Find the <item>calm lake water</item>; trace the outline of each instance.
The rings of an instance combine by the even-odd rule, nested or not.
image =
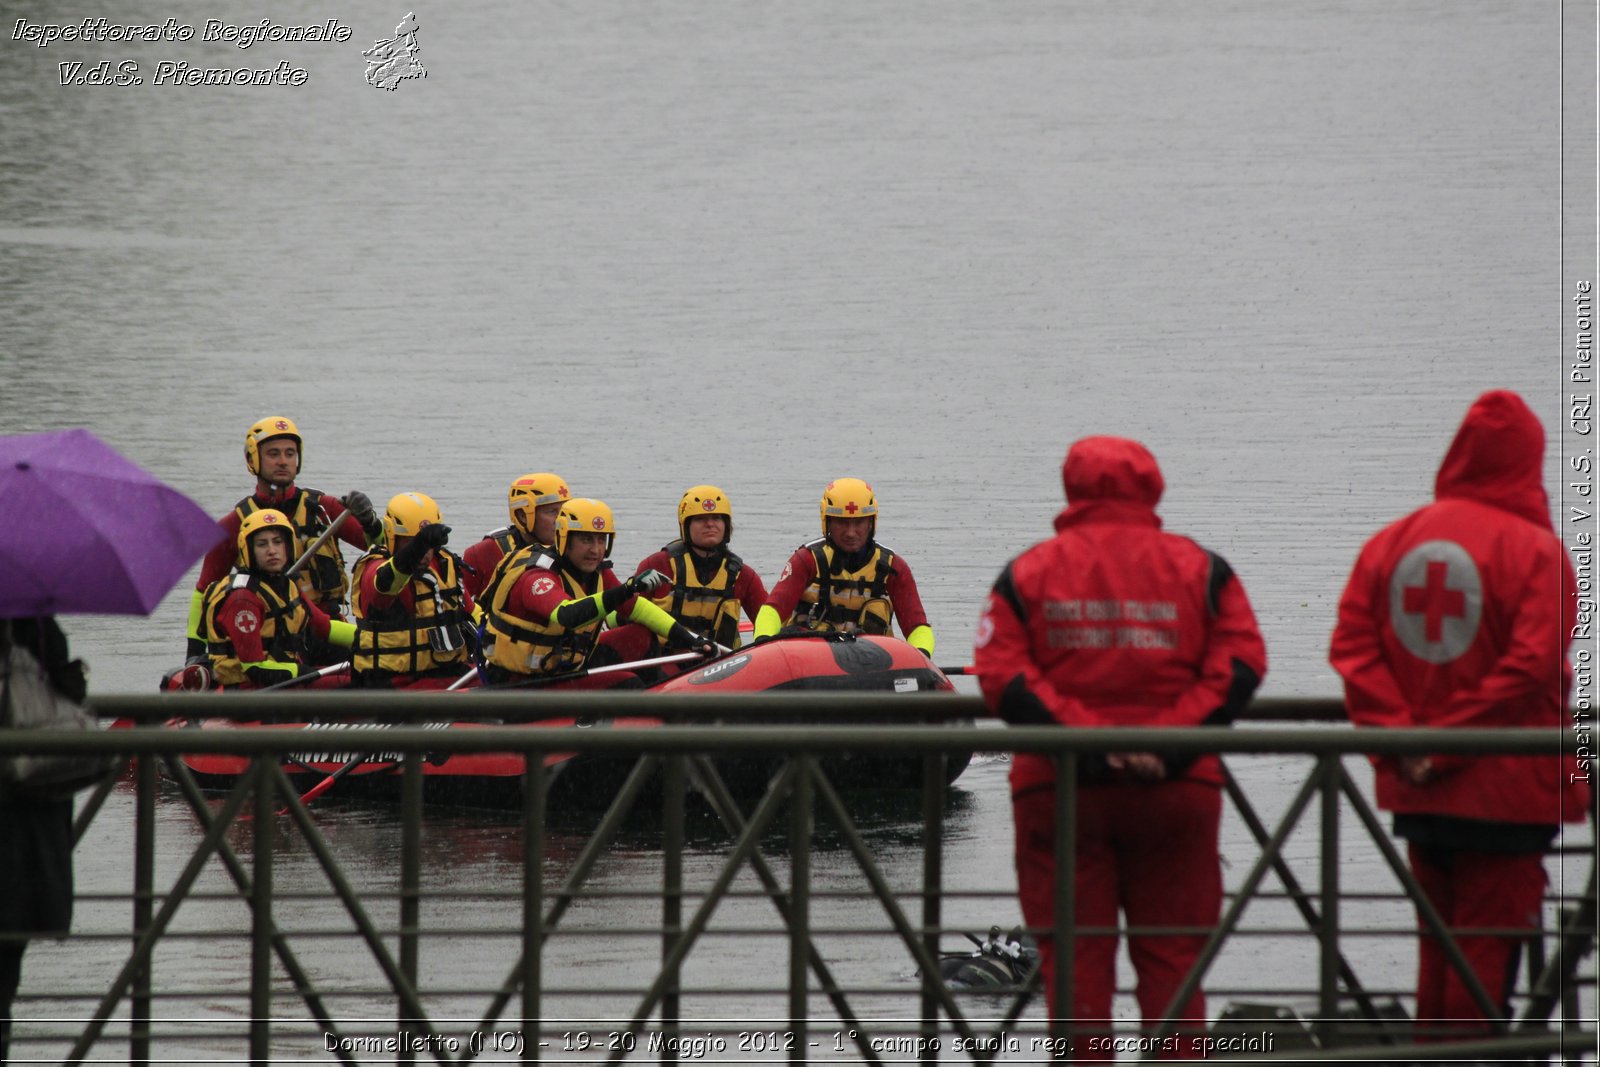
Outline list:
[[[66,25],[103,12],[89,3],[12,0],[0,30],[0,432],[87,426],[219,515],[250,488],[240,452],[244,427],[268,413],[294,417],[306,438],[302,483],[338,493],[430,492],[463,543],[504,521],[504,486],[525,470],[554,469],[616,510],[622,566],[668,541],[683,488],[712,481],[733,500],[737,549],[771,581],[793,546],[817,533],[817,496],[833,476],[865,476],[879,492],[881,537],[913,565],[946,663],[966,662],[982,597],[1004,560],[1050,532],[1066,445],[1095,432],[1141,438],[1164,465],[1166,523],[1227,556],[1252,597],[1272,655],[1264,696],[1337,694],[1324,654],[1340,589],[1363,538],[1429,497],[1436,464],[1469,401],[1486,388],[1519,389],[1550,428],[1549,485],[1562,482],[1563,371],[1569,319],[1562,253],[1562,153],[1585,135],[1563,117],[1562,41],[1593,39],[1593,19],[1551,0],[1359,2],[817,3],[780,9],[727,3],[445,4],[416,12],[424,78],[382,92],[365,83],[362,53],[408,10],[374,2],[117,6],[122,22],[342,23],[346,43],[32,43],[13,39],[15,20]],[[181,659],[189,579],[148,619],[68,619],[98,693],[146,692]],[[951,883],[1010,888],[1010,827],[1003,762],[976,763],[952,795]],[[442,885],[514,888],[522,855],[513,828],[485,815],[442,814],[430,826]],[[83,891],[125,891],[128,797],[118,797],[79,858]],[[300,87],[154,85],[158,63],[270,68],[283,61],[308,73]],[[397,836],[388,811],[334,806],[325,818],[338,845],[392,863]],[[34,948],[24,992],[83,987],[80,952]],[[62,86],[59,62],[137,62],[143,86]],[[1279,805],[1300,772],[1286,761],[1247,761],[1239,773]],[[871,828],[916,871],[914,807]],[[781,943],[733,940],[727,966],[781,967]],[[227,984],[241,961],[197,953],[185,985]],[[1016,920],[1014,903],[998,898],[957,917],[977,930]],[[642,841],[607,859],[619,884],[654,856]],[[162,808],[175,851],[194,830],[175,805]],[[1392,971],[1396,988],[1409,986],[1410,948],[1393,946]],[[1254,856],[1230,822],[1235,879]],[[1273,961],[1298,979],[1311,956]]]

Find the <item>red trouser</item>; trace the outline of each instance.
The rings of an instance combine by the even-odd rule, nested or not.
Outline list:
[[[1108,928],[1114,932],[1077,936],[1072,1008],[1075,1019],[1106,1024],[1112,1019],[1119,907],[1130,929],[1170,926],[1214,927],[1220,916],[1222,885],[1217,845],[1221,811],[1220,789],[1203,783],[1181,780],[1167,783],[1094,785],[1080,788],[1078,803],[1076,901],[1076,926]],[[1043,932],[1053,929],[1055,802],[1054,791],[1046,787],[1015,798],[1016,856],[1020,901],[1027,925]],[[1145,1024],[1159,1022],[1209,936],[1202,931],[1182,934],[1129,933],[1129,953],[1137,975],[1136,995]],[[1080,1036],[1075,1047],[1080,1059],[1116,1059],[1103,1044],[1103,1027]],[[1198,1032],[1206,1023],[1205,997],[1197,988],[1177,1016]],[[1055,975],[1055,943],[1047,932],[1039,936],[1042,973],[1047,998]],[[1186,1041],[1163,1042],[1163,1058],[1198,1058],[1201,1050]]]
[[[1410,865],[1419,885],[1454,936],[1470,967],[1492,1002],[1504,1012],[1516,975],[1521,938],[1505,935],[1463,935],[1456,931],[1477,928],[1532,929],[1537,926],[1546,880],[1542,854],[1513,854],[1427,848],[1413,844],[1408,848]],[[1424,932],[1419,945],[1416,1016],[1422,1028],[1438,1031],[1434,1039],[1487,1033],[1491,1025],[1434,936]]]

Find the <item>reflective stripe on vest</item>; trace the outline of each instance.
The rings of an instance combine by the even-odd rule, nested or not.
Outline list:
[[[549,619],[542,623],[512,615],[505,608],[511,593],[524,573],[534,569],[550,571],[561,581],[568,600],[593,595],[581,585],[581,577],[568,570],[561,559],[552,555],[545,547],[534,544],[504,558],[485,589],[480,602],[484,605],[485,659],[490,663],[517,674],[557,673],[581,668],[592,650],[604,619],[598,618],[574,630],[565,630]]]
[[[431,569],[411,576],[408,586],[413,596],[413,609],[409,613],[399,598],[403,589],[388,606],[371,612],[365,608],[359,583],[355,588],[351,606],[357,621],[357,634],[350,653],[353,671],[384,671],[399,674],[418,674],[466,661],[468,653],[458,631],[466,620],[459,559],[447,550],[437,550],[434,557],[445,567],[442,578]],[[360,576],[370,560],[377,560],[377,567],[391,556],[386,546],[374,549],[358,560],[353,571]],[[429,634],[448,628],[447,652],[438,652]]]

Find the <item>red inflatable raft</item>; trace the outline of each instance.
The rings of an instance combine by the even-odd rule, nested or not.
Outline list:
[[[649,687],[646,692],[686,694],[768,691],[879,691],[911,694],[955,689],[948,677],[912,646],[890,637],[806,633],[781,636],[721,657]],[[398,796],[401,778],[399,753],[383,751],[383,723],[356,726],[371,733],[371,742],[340,753],[290,753],[283,768],[301,791],[333,788],[341,795]],[[441,753],[423,759],[424,797],[430,801],[489,807],[520,807],[523,757],[510,753]],[[568,752],[548,754],[553,803],[604,807],[633,766],[633,757],[597,758]],[[910,788],[922,784],[922,757],[863,755],[823,761],[834,783],[842,787]],[[764,788],[777,761],[724,753],[716,761],[725,781],[736,794],[748,795]],[[182,760],[203,787],[230,786],[249,766],[245,757],[191,753]],[[594,728],[659,726],[659,718],[637,717],[596,722]],[[539,729],[577,725],[573,718],[554,717],[510,725],[514,728]],[[307,731],[331,728],[332,724],[289,722],[249,725],[260,728]],[[948,759],[945,779],[952,782],[968,764],[969,752]],[[229,720],[202,720],[179,729],[228,729],[243,725]],[[482,729],[488,722],[456,721],[432,725],[441,731]],[[919,722],[914,698],[899,721]],[[805,719],[790,712],[769,721],[791,724]],[[470,705],[472,689],[454,696]]]

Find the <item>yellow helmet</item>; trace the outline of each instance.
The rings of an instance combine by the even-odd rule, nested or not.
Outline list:
[[[508,494],[508,505],[511,521],[530,536],[533,532],[535,508],[549,504],[566,502],[570,496],[569,486],[559,475],[548,472],[526,474],[512,482]]]
[[[852,518],[867,517],[872,519],[870,530],[875,536],[875,526],[878,509],[872,487],[862,480],[857,478],[839,478],[830,483],[823,492],[820,505],[821,524],[824,535],[828,534],[828,522],[830,518]]]
[[[289,437],[294,440],[302,465],[304,456],[303,440],[294,422],[286,417],[270,416],[255,422],[246,432],[244,450],[248,471],[254,475],[259,475],[259,447],[262,442],[278,437]]]
[[[610,556],[614,541],[616,529],[612,510],[604,502],[586,498],[575,498],[567,501],[563,506],[557,521],[555,537],[557,554],[565,554],[569,533],[585,532],[608,534],[605,557]]]
[[[263,529],[282,529],[288,538],[290,563],[294,562],[300,551],[296,531],[287,515],[277,509],[263,509],[252,512],[242,520],[236,542],[237,546],[235,565],[242,570],[254,570],[255,564],[250,543],[251,536]]]
[[[680,534],[685,543],[689,543],[688,523],[691,518],[720,514],[726,518],[726,528],[722,544],[727,544],[731,539],[733,524],[731,506],[722,490],[714,485],[698,485],[687,490],[681,500],[677,511]]]
[[[429,496],[414,491],[395,495],[388,503],[384,519],[387,543],[392,547],[398,537],[413,537],[426,525],[443,523],[439,505]]]

